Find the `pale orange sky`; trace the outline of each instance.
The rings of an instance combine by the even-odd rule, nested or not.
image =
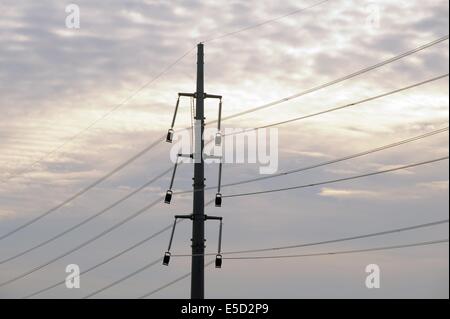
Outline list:
[[[81,29],[65,28],[65,4],[58,1],[19,1],[5,0],[0,5],[0,103],[3,115],[0,119],[0,179],[26,168],[101,117],[198,42],[215,35],[231,32],[309,5],[315,1],[75,1],[81,9]],[[319,85],[382,61],[448,34],[448,1],[367,1],[332,0],[317,7],[263,26],[205,44],[205,91],[224,96],[224,116],[265,104]],[[224,244],[228,249],[305,241],[375,231],[448,217],[448,161],[403,172],[354,182],[274,195],[232,200],[210,213],[227,215]],[[177,92],[193,92],[195,85],[195,50],[176,66],[113,113],[20,176],[0,185],[0,234],[7,231],[53,206],[112,169],[166,132],[170,124]],[[448,245],[381,253],[371,256],[331,257],[279,264],[267,262],[255,271],[253,267],[232,262],[218,273],[211,269],[208,274],[210,296],[221,297],[292,297],[337,297],[341,288],[344,297],[448,297]],[[279,170],[285,170],[355,153],[448,126],[448,77],[389,97],[280,127]],[[445,42],[358,77],[273,107],[225,122],[224,126],[250,128],[334,107],[404,87],[448,72],[449,44]],[[44,220],[0,244],[1,257],[7,257],[103,208],[169,166],[169,145],[162,144],[85,196]],[[258,184],[251,184],[227,190],[233,192],[295,185],[367,172],[448,155],[448,132],[391,150],[356,160]],[[173,215],[190,209],[190,196],[183,196],[170,207],[162,206],[102,241],[42,272],[0,291],[0,297],[17,297],[55,280],[69,259],[87,267],[119,246],[124,247],[149,233],[147,227],[156,230],[171,222]],[[167,176],[113,212],[60,242],[0,267],[0,281],[50,258],[57,251],[68,249],[83,238],[97,233],[165,192],[169,182]],[[163,235],[149,248],[143,249],[98,273],[91,274],[79,297],[117,277],[162,254],[168,238]],[[386,290],[369,295],[355,274],[375,259],[386,267],[389,280]],[[259,168],[250,164],[225,166],[224,183],[254,177]],[[448,237],[448,227],[432,231],[364,242],[386,244],[423,238]],[[186,271],[185,262],[179,261],[170,270],[157,268],[155,278],[141,277],[154,286]],[[135,297],[146,287],[135,281],[103,293],[105,297]],[[176,189],[189,189],[192,171],[187,166],[179,172]],[[189,103],[183,99],[177,123],[179,128],[189,125]],[[186,282],[163,293],[158,297],[186,297],[187,286]],[[176,250],[188,251],[189,231],[186,226],[177,239]],[[215,185],[217,167],[207,166],[207,186]],[[215,119],[217,106],[212,101],[206,105],[206,119]],[[210,225],[208,232],[211,250],[216,244],[216,227]],[[270,295],[266,287],[285,287],[283,295]],[[245,289],[236,292],[235,287],[246,280]],[[378,24],[369,23],[374,14],[379,18]],[[418,278],[416,283],[406,282],[411,277]],[[61,287],[63,296],[73,296]],[[192,12],[204,14],[199,20]],[[350,248],[344,244],[330,248]],[[409,268],[412,259],[416,268]],[[267,286],[260,280],[267,277]]]

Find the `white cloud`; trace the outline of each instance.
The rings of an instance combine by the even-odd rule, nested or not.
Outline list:
[[[383,194],[373,191],[364,190],[350,189],[346,189],[326,188],[322,188],[319,194],[320,196],[338,198],[374,198],[382,196]]]
[[[383,189],[370,190],[354,188],[354,189],[335,187],[337,188],[322,188],[318,194],[319,196],[335,198],[350,199],[365,199],[369,200],[376,199],[377,201],[382,200],[397,201],[399,202],[405,200],[422,200],[443,192],[448,191],[448,181],[432,181],[430,182],[416,183],[413,187],[405,186],[394,187],[388,186]]]
[[[304,151],[292,149],[282,149],[279,151],[288,154],[300,155],[303,156],[317,158],[327,158],[330,156],[328,155],[320,152],[314,151]]]
[[[449,187],[449,181],[447,180],[445,181],[435,181],[422,183],[418,183],[417,185],[418,187],[422,187],[428,189],[432,191],[448,191]]]

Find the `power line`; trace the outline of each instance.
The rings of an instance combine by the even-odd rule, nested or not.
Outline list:
[[[147,205],[143,208],[107,229],[99,234],[84,242],[80,244],[74,248],[56,257],[45,263],[35,267],[32,269],[24,273],[6,281],[0,283],[0,287],[2,287],[13,282],[23,278],[47,266],[64,257],[69,255],[74,252],[82,248],[104,236],[117,228],[140,215],[156,205],[163,201],[159,197],[158,199]]]
[[[134,272],[122,278],[103,288],[87,296],[87,298],[91,297],[102,291],[103,291],[116,284],[128,279],[145,270],[157,263],[158,261],[155,261],[151,263],[140,268]],[[160,261],[161,259],[158,260]]]
[[[448,127],[446,127],[411,138],[363,152],[314,165],[293,170],[269,176],[260,177],[232,183],[222,185],[222,187],[228,187],[267,179],[286,175],[319,167],[366,155],[372,153],[394,147],[431,136],[447,131],[448,131]],[[165,171],[165,172],[151,180],[139,188],[127,195],[125,197],[109,206],[91,217],[79,223],[65,231],[33,247],[13,256],[0,261],[0,264],[2,264],[19,257],[29,252],[45,245],[77,228],[98,216],[113,208],[130,197],[148,186],[155,181],[169,172],[171,168]],[[179,192],[176,194],[187,193],[191,191],[185,191],[183,192]],[[209,187],[206,189],[211,189],[214,187]]]
[[[347,237],[340,238],[321,241],[297,244],[282,246],[265,248],[222,252],[221,255],[230,255],[261,252],[276,251],[297,248],[301,248],[314,246],[335,243],[354,240],[381,236],[424,228],[435,226],[447,223],[449,223],[449,219],[445,219],[427,223],[418,224],[410,226],[371,233]],[[189,257],[192,255],[179,255],[172,255],[172,257]],[[214,254],[205,254],[205,256],[212,255],[216,255]]]
[[[232,260],[236,260],[269,259],[276,259],[291,258],[308,257],[321,256],[346,254],[367,252],[385,250],[404,248],[421,246],[432,245],[436,244],[445,243],[449,241],[449,239],[441,239],[443,240],[428,241],[401,245],[387,246],[378,247],[363,249],[352,250],[336,251],[322,253],[302,254],[293,255],[259,256],[253,256],[231,257],[225,257],[222,259]]]
[[[321,182],[304,185],[282,188],[253,192],[243,193],[239,193],[221,196],[224,198],[238,197],[254,195],[284,191],[306,188],[316,186],[334,183],[340,182],[362,178],[386,173],[405,169],[423,165],[441,161],[448,160],[449,156],[439,158],[422,162],[407,165],[395,168],[374,172],[343,178]]]
[[[129,274],[98,290],[90,294],[83,297],[83,299],[87,299],[92,297],[97,294],[114,286],[140,273],[145,270],[150,268],[162,262],[163,258],[158,258],[158,259],[151,262],[133,272]]]
[[[225,120],[238,117],[253,112],[293,99],[335,84],[367,72],[410,55],[447,40],[448,39],[448,35],[418,47],[414,49],[374,65],[351,74],[313,88],[279,100],[245,111],[222,118],[222,121]],[[92,184],[66,200],[62,203],[24,224],[9,232],[4,235],[0,236],[0,240],[5,238],[30,225],[60,208],[82,195],[94,187],[119,171],[146,153],[157,145],[161,141],[165,139],[165,135],[164,135],[130,159]]]
[[[443,239],[441,240],[431,241],[414,243],[402,245],[387,246],[356,250],[338,251],[324,253],[308,254],[297,255],[279,256],[254,256],[257,257],[261,257],[258,259],[279,258],[295,258],[308,257],[327,256],[344,254],[359,253],[374,251],[397,249],[414,247],[431,245],[443,243],[450,241],[447,239]],[[166,284],[150,292],[139,297],[138,299],[143,299],[148,297],[181,281],[189,277],[191,273],[189,272]],[[223,257],[223,259],[231,260],[248,259],[256,259],[251,256],[249,257]],[[210,265],[214,263],[214,260],[205,265],[205,268]]]
[[[33,162],[26,168],[16,173],[14,173],[2,180],[0,182],[4,183],[14,178],[22,175],[46,158],[57,152],[69,143],[77,138],[124,105],[138,94],[157,80],[180,62],[196,48],[194,46],[191,48],[169,65],[162,71],[139,88],[133,93],[121,102],[105,113],[99,118],[92,122],[86,127],[74,135],[68,138],[68,139]],[[287,14],[261,22],[257,24],[212,38],[208,38],[202,42],[204,43],[214,41],[220,39],[262,26],[276,21],[302,12],[320,5],[331,0],[325,0],[304,8],[298,9]]]
[[[331,160],[308,166],[302,167],[279,173],[271,175],[263,176],[225,184],[221,185],[222,188],[227,187],[241,185],[258,181],[289,175],[294,173],[301,172],[325,166],[360,157],[381,151],[399,146],[436,135],[442,133],[449,131],[449,127],[445,127],[432,131],[413,137],[382,146],[354,154]],[[192,191],[180,191],[174,193],[175,195],[184,194]],[[215,189],[215,187],[211,186],[204,189],[207,190]]]
[[[105,113],[99,118],[90,123],[89,125],[71,137],[33,162],[26,168],[16,173],[11,174],[0,182],[4,183],[27,172],[33,167],[41,162],[45,159],[57,152],[72,141],[80,136],[128,102],[143,90],[149,86],[165,74],[180,62],[195,49],[195,45],[187,51],[166,67],[166,68],[151,79],[126,98],[121,102]],[[210,42],[230,36],[271,23],[276,21],[302,12],[320,5],[331,0],[325,0],[318,3],[296,10],[284,15],[271,19],[262,22],[257,24],[212,38],[208,38],[202,43]]]
[[[443,129],[428,133],[420,136],[396,143],[383,147],[381,148],[384,149],[388,147],[393,147],[393,145],[399,145],[399,143],[403,144],[404,143],[421,138],[439,133],[449,129],[448,128],[444,128],[446,129]],[[51,263],[84,246],[93,241],[89,241],[76,248],[76,249],[64,254],[64,255],[60,256],[48,263],[42,266],[40,266],[34,269],[30,272],[23,275],[27,275],[30,273],[42,268],[47,265]],[[39,247],[43,246],[44,244],[50,242],[48,241],[44,242],[44,243],[34,247],[32,249],[7,259],[1,262],[2,263],[8,261],[26,253],[27,252]],[[77,225],[73,227],[69,230],[58,235],[52,238],[50,241],[62,236],[64,234],[70,231],[79,226],[81,225],[79,223],[77,227]],[[389,170],[385,171],[376,172],[377,175],[378,174],[384,173],[390,171],[412,167],[411,165],[407,165],[409,166]],[[371,173],[370,175],[365,174],[365,175],[354,177],[351,178],[356,178],[368,176],[376,174],[375,173]],[[424,162],[417,164],[413,164],[413,166],[422,165],[430,162]],[[127,198],[128,198],[132,195],[128,196],[128,194],[125,199],[120,200],[120,201],[112,205],[116,205],[121,202]],[[223,196],[226,197],[234,197],[237,195],[226,195],[228,196]],[[168,172],[167,171],[161,175],[156,178],[158,178],[166,174]],[[341,179],[337,181],[348,180],[348,178],[347,177],[346,179]],[[313,186],[318,184],[313,184],[315,185],[307,185],[309,186]],[[237,183],[233,183],[231,184],[236,185]],[[354,155],[350,157],[354,157],[357,155]],[[88,221],[80,223],[83,224]],[[274,191],[280,191],[278,190],[271,190]],[[104,236],[101,234],[99,237]],[[94,240],[98,238],[98,237],[94,237],[95,238]],[[364,152],[365,155],[368,152]],[[91,218],[87,220],[91,220],[93,218]],[[23,276],[19,276],[21,277],[16,279],[19,279]],[[330,181],[333,182],[337,182],[335,181]],[[238,182],[238,183],[242,183],[243,182]],[[360,155],[358,154],[358,156],[362,156]],[[336,161],[332,161],[330,162],[334,162]],[[244,182],[248,182],[250,181],[246,181]],[[262,192],[258,192],[258,194],[260,193]],[[239,196],[243,196],[245,195],[241,195]],[[321,182],[319,185],[322,184]],[[116,227],[112,228],[115,229]],[[16,280],[15,278],[13,281]],[[1,287],[3,284],[0,285]],[[442,160],[444,159],[439,159]],[[283,173],[286,174],[288,173]],[[304,187],[306,186],[301,186]],[[144,187],[140,188],[141,189]],[[264,191],[267,192],[269,191]],[[109,229],[108,232],[110,231]]]
[[[355,72],[350,74],[331,81],[301,92],[266,104],[227,116],[222,118],[222,121],[231,119],[245,115],[251,113],[283,103],[288,101],[322,89],[358,76],[396,61],[428,48],[448,40],[449,35],[447,35],[425,44],[403,53],[395,56],[391,58],[378,63]]]
[[[0,260],[0,265],[6,263],[26,254],[37,249],[46,245],[78,228],[87,223],[109,211],[130,198],[139,192],[146,188],[152,184],[160,178],[167,174],[172,169],[169,169],[155,177],[150,180],[141,186],[134,190],[115,202],[91,216],[60,233],[34,246],[12,256],[2,260]]]
[[[264,248],[262,249],[246,250],[227,252],[222,253],[223,255],[238,254],[259,252],[268,251],[288,249],[306,247],[353,240],[358,239],[380,236],[395,233],[414,230],[427,227],[434,226],[450,222],[446,219],[432,222],[394,229],[373,233],[342,238],[311,243],[291,245],[287,246]],[[160,258],[141,267],[129,274],[107,285],[84,297],[85,298],[89,298],[114,286],[156,265],[163,260]],[[194,255],[190,254],[188,255],[171,255],[174,257],[191,257]],[[202,256],[208,256],[213,254],[202,254]],[[186,278],[190,273],[188,274],[181,277]],[[208,205],[212,203],[209,201]],[[176,281],[182,280],[180,279]]]
[[[424,224],[416,225],[403,228],[399,228],[381,232],[355,236],[332,240],[323,241],[314,243],[302,244],[278,247],[267,248],[254,250],[249,250],[230,252],[226,252],[223,254],[235,254],[264,251],[273,250],[277,250],[317,245],[336,242],[370,237],[399,232],[432,226],[448,222],[448,220],[443,220]],[[130,247],[108,259],[90,268],[83,273],[85,273],[94,269],[133,249],[156,236],[155,234]],[[99,291],[88,296],[89,297],[107,289],[131,277],[135,274],[139,273],[147,269],[158,262],[154,261],[142,267],[132,274],[120,279],[117,281],[103,288]],[[56,284],[43,289],[31,295],[26,297],[27,298],[55,287],[61,283]],[[25,275],[32,273],[28,271],[28,273],[0,285],[1,286],[21,278]],[[63,257],[74,251],[73,250],[45,264],[47,265],[54,261]],[[156,234],[158,235],[168,230],[171,226],[168,226]],[[36,267],[32,272],[44,267],[40,267]],[[85,243],[77,247],[78,249],[87,244]],[[179,257],[184,255],[172,255],[175,257]],[[417,165],[416,163],[411,165]],[[207,205],[213,202],[211,201]],[[88,241],[92,243],[92,240]]]
[[[33,220],[27,224],[25,224],[20,227],[11,233],[7,234],[6,237],[15,232],[27,226],[32,223],[33,223],[43,217],[52,212],[52,211],[48,212],[47,213],[40,216],[36,219]],[[55,207],[57,208],[53,210],[55,210],[63,206],[68,203],[63,203],[65,204],[58,207]],[[69,202],[73,200],[75,198],[73,198],[69,200]],[[5,237],[0,237],[0,239],[3,239]],[[111,176],[106,176],[105,179],[109,177]],[[75,197],[81,196],[81,194]],[[232,195],[228,196],[226,197],[231,197]],[[103,233],[99,235],[102,236]],[[123,168],[123,167],[119,169],[119,170]],[[127,163],[125,166],[128,165]],[[1,287],[3,284],[0,285]],[[115,225],[115,226],[119,227],[116,225]],[[114,226],[113,230],[115,228]],[[96,185],[92,186],[93,187]],[[77,194],[79,194],[78,192]]]
[[[89,298],[122,282],[156,265],[161,262],[163,258],[159,258],[159,259],[153,261],[141,267],[135,271],[117,280],[110,284],[99,289],[84,297],[82,298],[85,299]],[[206,207],[210,205],[215,201],[211,200],[205,204],[205,208]],[[140,245],[136,244],[135,247],[127,249],[127,251],[130,251]],[[166,231],[170,227],[168,226],[163,230]],[[179,220],[175,222],[179,223]],[[171,224],[170,229],[172,226]]]
[[[450,73],[447,73],[442,75],[428,79],[424,81],[420,82],[388,92],[347,104],[322,111],[298,117],[293,118],[286,120],[249,129],[228,134],[224,135],[235,135],[245,133],[251,131],[277,126],[301,120],[332,112],[339,110],[344,109],[385,97],[414,88],[448,77]]]
[[[0,241],[27,227],[32,224],[63,207],[77,198],[81,196],[104,181],[130,164],[139,158],[158,145],[166,136],[162,136],[151,144],[145,148],[129,159],[124,162],[114,169],[91,184],[52,208],[34,218],[27,222],[19,226],[5,234],[0,237]]]
[[[143,90],[148,87],[156,81],[170,70],[180,62],[189,54],[196,48],[194,46],[170,64],[162,71],[155,76],[139,88],[133,93],[118,104],[105,113],[99,118],[90,123],[90,124],[80,131],[67,139],[62,143],[39,158],[33,162],[26,168],[16,173],[14,173],[4,179],[0,181],[0,183],[4,183],[14,178],[22,175],[27,172],[33,167],[41,162],[45,159],[57,152],[65,146],[89,130],[101,121],[117,110],[124,105],[138,94]]]
[[[135,249],[145,243],[149,241],[159,235],[165,232],[173,227],[172,223],[162,229],[138,242],[116,254],[110,257],[103,261],[92,266],[84,271],[80,273],[80,275],[85,274],[111,261],[130,251]],[[65,280],[63,280],[40,290],[24,297],[24,299],[30,298],[41,293],[52,289],[65,282]],[[205,204],[205,208],[210,205],[215,201],[211,200]],[[175,222],[180,223],[185,219],[180,219]]]
[[[137,298],[140,299],[144,299],[162,290],[167,288],[172,285],[180,281],[189,277],[190,277],[191,273],[189,272],[168,283],[146,294],[139,297]],[[206,268],[214,263],[214,260],[205,264],[205,268]]]
[[[86,127],[74,135],[69,138],[58,146],[45,154],[41,157],[32,163],[25,169],[17,173],[12,174],[5,179],[1,181],[3,183],[23,174],[46,158],[57,152],[66,145],[77,138],[124,105],[138,94],[157,80],[180,62],[195,49],[195,45],[170,64],[162,71],[155,76],[118,104],[91,123]],[[208,38],[202,43],[210,42],[230,36],[271,23],[276,21],[302,12],[320,5],[331,0],[325,0],[304,8],[298,9],[287,14],[261,22],[257,24],[212,38]]]
[[[35,220],[31,221],[33,222],[37,220],[36,218]],[[106,177],[104,178],[106,179],[108,177],[110,177],[108,176]],[[44,217],[44,215],[40,215],[43,216],[40,218]],[[70,200],[74,200],[72,199],[74,198],[70,199]],[[59,208],[58,206],[56,209]],[[66,204],[65,202],[64,204]],[[87,190],[86,189],[86,191],[87,191]],[[25,226],[26,228],[26,225]],[[18,230],[18,229],[17,228],[17,230]],[[102,235],[102,234],[101,233],[101,235]],[[8,283],[9,283],[9,282],[8,281]]]
[[[85,274],[105,264],[136,248],[153,239],[163,233],[169,230],[173,227],[172,223],[167,226],[153,234],[136,243],[129,247],[110,257],[106,259],[101,262],[96,264],[81,272],[80,276]],[[56,287],[65,283],[65,279],[56,283],[46,287],[24,297],[21,299],[27,299],[52,289]],[[177,223],[179,223],[184,220],[178,220]]]
[[[316,87],[293,95],[258,107],[242,112],[231,115],[227,117],[222,118],[222,120],[225,120],[233,118],[256,111],[265,108],[302,96],[338,83],[357,76],[375,69],[398,60],[435,45],[444,41],[448,40],[449,35],[447,35],[440,38],[411,50],[374,65],[371,66],[348,75]],[[277,20],[294,14],[306,9],[300,9],[283,16],[273,19],[267,21],[263,23],[258,25],[233,32],[233,34],[241,32],[259,26],[263,24],[269,23]],[[192,51],[196,47],[193,47],[180,58],[180,60]],[[326,0],[312,6],[312,7],[326,2],[330,0]],[[205,42],[212,41],[219,38],[202,41]],[[220,37],[227,36],[232,34],[227,34]]]
[[[80,136],[121,107],[127,103],[144,89],[148,87],[169,71],[180,62],[195,49],[195,45],[175,60],[159,73],[118,104],[105,113],[99,118],[95,120],[83,129],[74,135],[68,138],[68,139],[33,162],[26,168],[16,173],[13,173],[4,179],[0,181],[0,183],[4,183],[14,178],[22,175],[29,171],[33,167],[41,162],[45,159],[57,152],[65,146]],[[276,21],[302,12],[311,9],[331,0],[325,0],[318,3],[296,10],[284,15],[264,21],[255,25],[250,26],[228,33],[212,38],[208,38],[202,43],[210,42],[230,36],[271,23]]]
[[[330,1],[331,0],[324,0],[311,5],[310,5],[306,7],[295,10],[288,13],[271,19],[265,20],[259,23],[242,28],[237,30],[213,37],[207,37],[206,40],[202,41],[204,43],[215,41],[227,37],[236,35],[236,34],[260,27],[285,18],[291,16],[295,15],[316,7],[326,3]]]
[[[389,144],[354,154],[320,163],[283,172],[276,174],[258,177],[256,178],[244,180],[238,182],[234,182],[222,185],[222,187],[226,187],[240,185],[257,181],[269,179],[287,175],[308,170],[325,166],[360,157],[381,151],[395,147],[426,138],[442,133],[449,131],[449,127],[445,127],[437,130],[432,131],[413,137]],[[206,189],[212,189],[215,187],[210,187]]]

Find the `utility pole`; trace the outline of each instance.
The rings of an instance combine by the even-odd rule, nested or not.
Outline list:
[[[191,245],[192,253],[191,276],[191,299],[204,299],[204,272],[205,236],[204,229],[205,221],[210,220],[220,221],[219,230],[218,251],[216,257],[215,264],[216,268],[222,268],[222,262],[221,248],[222,238],[222,217],[205,215],[204,191],[205,187],[204,168],[204,157],[211,158],[220,159],[218,182],[218,188],[215,199],[215,207],[221,207],[222,197],[220,190],[222,167],[222,156],[217,156],[204,154],[204,128],[205,124],[204,109],[204,99],[210,98],[219,100],[219,108],[217,132],[214,140],[217,147],[221,145],[221,127],[222,95],[205,94],[204,90],[204,47],[201,42],[197,47],[197,81],[195,93],[179,93],[171,126],[168,131],[166,141],[172,143],[174,136],[174,126],[180,101],[180,97],[188,97],[196,99],[195,115],[195,124],[193,128],[195,139],[193,150],[193,154],[178,154],[175,164],[170,185],[165,197],[165,203],[170,204],[174,193],[172,189],[178,164],[178,158],[183,157],[188,157],[194,160],[193,195],[193,210],[191,215],[175,215],[175,219],[172,230],[167,252],[164,254],[163,265],[169,266],[171,256],[170,252],[178,219],[188,219],[192,220],[192,232]]]
[[[201,42],[197,47],[197,77],[196,94],[195,132],[196,142],[194,146],[194,160],[193,207],[192,240],[192,254],[191,277],[191,299],[204,299],[204,253],[205,249],[204,226],[205,219],[204,208],[204,190],[205,186],[204,173],[204,162],[203,157],[204,141],[203,137],[204,127],[204,101],[205,97],[204,90],[204,47]],[[201,141],[196,141],[198,137]]]

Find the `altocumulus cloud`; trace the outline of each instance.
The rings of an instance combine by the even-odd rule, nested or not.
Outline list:
[[[237,30],[309,5],[315,1],[118,1],[75,1],[81,9],[81,30],[68,30],[65,26],[65,2],[53,0],[33,1],[3,0],[0,5],[0,107],[3,115],[0,119],[0,172],[2,177],[25,168],[100,117],[131,94],[199,41]],[[305,12],[242,33],[206,43],[206,90],[224,96],[224,116],[296,93],[368,66],[448,34],[448,3],[444,1],[376,1],[380,19],[376,28],[367,23],[373,1],[333,0]],[[344,185],[227,201],[220,213],[211,208],[211,213],[227,215],[225,236],[227,249],[308,241],[379,230],[447,216],[448,212],[448,165],[444,163],[410,170],[410,174],[391,174]],[[104,174],[163,134],[169,125],[177,92],[194,91],[195,51],[161,78],[89,130],[32,168],[27,174],[0,185],[0,230],[5,231],[47,209]],[[366,150],[448,125],[448,80],[444,79],[385,99],[285,126],[280,128],[280,170],[287,170]],[[215,286],[206,288],[210,297],[270,297],[267,287],[284,292],[276,297],[340,296],[365,297],[370,295],[354,275],[375,259],[375,255],[342,259],[301,261],[306,272],[299,272],[296,264],[276,264],[269,261],[255,272],[247,265],[227,265],[231,272],[213,273]],[[228,126],[253,127],[355,101],[440,75],[448,70],[448,41],[360,77],[266,110],[224,123]],[[168,145],[160,145],[150,153],[85,196],[20,235],[20,240],[8,241],[7,254],[26,248],[37,240],[75,223],[83,215],[92,214],[170,166]],[[448,138],[446,134],[348,162],[255,184],[242,185],[228,192],[251,191],[319,181],[443,156],[448,153]],[[448,255],[441,246],[412,250],[409,255],[378,253],[397,288],[385,292],[385,297],[448,297]],[[74,258],[83,266],[88,266],[115,247],[123,247],[147,235],[150,227],[161,228],[170,222],[174,213],[189,212],[191,196],[179,196],[173,207],[156,207],[152,214],[125,226],[122,232],[87,248]],[[93,274],[83,287],[83,295],[104,284],[107,276],[118,278],[161,253],[166,244],[166,237],[107,268],[105,277]],[[163,178],[151,188],[124,204],[105,218],[73,235],[76,239],[101,232],[107,223],[118,220],[156,198],[168,186],[169,178]],[[105,292],[104,297],[133,296],[172,278],[162,269],[156,268],[142,279]],[[58,280],[65,260],[41,274],[0,293],[5,297],[20,296],[39,287],[39,283]],[[41,250],[38,255],[25,256],[1,269],[3,274],[13,274],[67,249],[66,241]],[[250,164],[239,167],[225,167],[224,183],[254,177],[258,169]],[[191,188],[191,168],[181,168],[178,173],[176,189]],[[189,285],[183,283],[160,296],[185,297]],[[182,102],[179,127],[189,124],[188,102]],[[405,276],[401,271],[412,257],[417,257],[416,267]],[[207,184],[214,185],[216,178],[215,166],[208,168]],[[209,105],[207,119],[216,117],[216,105]],[[210,230],[207,247],[212,247],[216,234]],[[60,289],[54,295],[72,297],[66,290]],[[448,236],[448,229],[438,229],[442,237]],[[173,271],[186,272],[180,263]],[[189,246],[177,243],[181,251]],[[330,264],[341,264],[335,269],[330,269]],[[422,236],[438,234],[424,231]],[[187,233],[178,238],[189,238]]]

